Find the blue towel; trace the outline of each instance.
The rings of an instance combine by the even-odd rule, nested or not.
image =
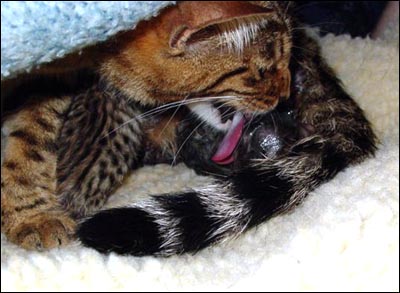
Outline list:
[[[154,16],[163,8],[176,1],[79,1],[72,2],[64,1],[1,1],[1,79],[12,77],[21,72],[29,70],[43,63],[48,62],[89,45],[102,41],[121,31],[134,28],[139,21]]]

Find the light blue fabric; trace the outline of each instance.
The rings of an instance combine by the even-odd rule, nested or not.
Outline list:
[[[28,71],[37,65],[50,61],[87,46],[106,39],[120,31],[131,29],[141,20],[156,15],[161,9],[176,1],[77,1],[73,2],[63,1],[1,1],[1,78],[4,79],[13,76],[22,71]]]

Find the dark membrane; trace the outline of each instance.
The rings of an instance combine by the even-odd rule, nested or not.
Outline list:
[[[233,173],[250,164],[252,159],[271,158],[276,158],[280,156],[284,156],[289,151],[291,146],[301,137],[301,130],[302,128],[295,118],[295,112],[286,105],[282,104],[277,108],[270,112],[250,118],[246,123],[244,127],[242,136],[233,154],[234,160],[231,164],[223,165],[215,163],[211,160],[224,136],[224,133],[216,130],[212,127],[200,121],[194,117],[182,122],[177,131],[178,137],[178,146],[184,144],[180,152],[180,160],[199,174],[208,175],[228,175]]]

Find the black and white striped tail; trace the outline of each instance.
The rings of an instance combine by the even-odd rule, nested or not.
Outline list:
[[[77,234],[83,244],[103,252],[116,252],[121,254],[142,255],[158,255],[165,256],[197,251],[230,236],[235,236],[247,229],[262,222],[283,208],[293,195],[292,183],[283,177],[279,177],[274,169],[261,171],[254,168],[248,168],[226,181],[216,181],[213,185],[183,193],[155,196],[149,200],[131,207],[111,209],[103,211],[86,220],[79,228]]]

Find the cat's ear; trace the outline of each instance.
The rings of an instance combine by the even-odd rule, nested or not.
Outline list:
[[[169,44],[172,53],[179,54],[183,52],[189,47],[197,44],[217,34],[221,34],[224,29],[228,30],[233,28],[241,23],[253,24],[253,28],[264,18],[271,14],[272,10],[267,8],[252,4],[245,1],[185,1],[178,5],[179,12],[171,15],[170,23],[172,26],[170,32]]]

